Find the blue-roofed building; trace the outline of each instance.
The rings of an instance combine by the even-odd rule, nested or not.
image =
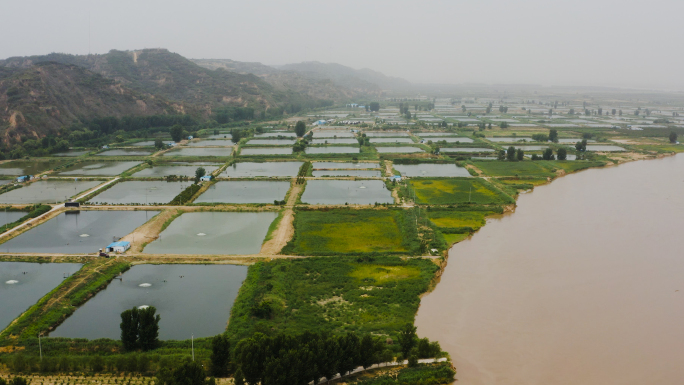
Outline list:
[[[126,241],[117,241],[119,242],[114,242],[107,246],[106,249],[107,252],[111,252],[122,253],[130,249],[130,242]]]
[[[402,178],[402,177],[398,175],[393,175],[395,176],[390,177],[390,181],[395,182],[401,182]]]
[[[206,182],[211,181],[212,177],[212,175],[207,175],[200,177],[199,181],[200,180],[202,182]]]
[[[33,176],[31,175],[24,175],[26,176],[21,176],[17,177],[16,181],[20,183],[26,182],[32,180],[33,178]]]

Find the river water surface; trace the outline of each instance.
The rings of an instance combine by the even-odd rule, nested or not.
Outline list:
[[[684,224],[684,154],[663,159],[634,162],[607,169],[593,169],[564,177],[521,196],[515,213],[493,219],[470,239],[451,248],[448,265],[435,291],[423,298],[416,322],[419,336],[438,340],[455,362],[458,384],[684,384],[684,257],[681,234]]]

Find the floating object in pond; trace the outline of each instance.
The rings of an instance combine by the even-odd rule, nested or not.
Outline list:
[[[138,286],[140,287],[150,287],[153,285],[149,283],[143,283]]]
[[[9,280],[4,283],[9,284],[15,284],[19,282],[20,281],[14,280]]]
[[[146,309],[150,307],[147,305],[140,305],[142,306],[138,306],[137,309],[140,310]]]
[[[363,186],[360,186],[359,189],[364,189],[367,187]]]
[[[83,234],[79,235],[79,237],[88,237],[91,235],[87,234]]]
[[[206,234],[204,233],[198,233],[197,236],[206,236]]]

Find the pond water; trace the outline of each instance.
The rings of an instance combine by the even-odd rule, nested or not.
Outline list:
[[[9,223],[15,222],[24,216],[28,214],[28,212],[22,211],[0,211],[0,226],[3,226]],[[1,228],[0,228],[0,230],[5,230]]]
[[[340,154],[359,153],[361,148],[356,147],[334,146],[330,146],[328,147],[307,147],[305,151],[307,155],[308,154]]]
[[[314,177],[337,176],[344,176],[367,177],[381,177],[382,175],[381,171],[377,170],[319,170],[311,172]]]
[[[380,153],[413,153],[424,152],[424,150],[418,147],[405,146],[403,147],[376,147],[377,152]]]
[[[415,177],[467,177],[471,176],[468,171],[468,170],[463,167],[456,166],[455,164],[445,164],[424,163],[420,164],[410,165],[398,164],[394,164],[394,168],[401,173],[402,176]]]
[[[322,138],[318,139],[313,139],[310,143],[316,145],[335,144],[358,144],[358,140],[354,138]]]
[[[194,147],[231,147],[235,145],[231,140],[223,140],[220,139],[216,140],[206,140],[194,141],[187,143],[187,146]]]
[[[311,162],[314,169],[358,169],[381,168],[380,164],[375,162]]]
[[[440,152],[445,153],[462,153],[487,152],[491,152],[495,150],[488,148],[466,147],[454,147],[452,148],[440,148]]]
[[[587,151],[595,151],[610,152],[625,151],[625,149],[621,147],[613,145],[588,145],[587,147]]]
[[[371,138],[370,141],[372,143],[414,143],[414,142],[411,138],[405,137],[399,138],[381,137],[377,137],[375,138]]]
[[[43,161],[37,161],[23,160],[7,162],[0,164],[0,175],[9,175],[13,176],[30,175],[35,175],[54,168],[66,162],[66,160],[60,159],[53,159],[55,160]]]
[[[158,211],[82,211],[75,213],[63,213],[32,229],[0,245],[0,250],[4,252],[39,253],[61,253],[72,254],[93,253],[113,242],[113,237],[122,237],[130,233],[158,213]]]
[[[313,137],[316,138],[332,138],[336,137],[341,138],[352,138],[354,137],[354,133],[347,131],[325,130],[317,130],[313,132]]]
[[[63,202],[67,199],[92,188],[104,182],[100,181],[89,181],[81,180],[77,181],[65,180],[41,180],[29,184],[21,188],[10,191],[0,195],[0,203],[7,204],[49,203]]]
[[[295,133],[291,132],[267,132],[269,133],[255,134],[254,136],[255,138],[259,138],[286,137],[296,138],[296,137]]]
[[[395,203],[391,193],[386,187],[384,182],[379,180],[364,180],[360,181],[344,180],[309,180],[301,199],[302,202],[312,204],[364,204],[385,203]]]
[[[369,137],[400,137],[406,136],[410,135],[406,132],[374,132],[370,131],[372,132],[365,132],[366,136]]]
[[[268,203],[273,204],[275,200],[283,200],[290,187],[290,181],[219,181],[212,185],[193,202],[196,203],[233,203],[237,204],[254,203]]]
[[[140,146],[140,147],[144,146],[151,147],[155,145],[155,141],[153,140],[150,140],[146,141],[142,141],[129,144],[132,146]],[[162,142],[166,145],[170,145],[176,143],[173,141],[167,140]]]
[[[298,175],[299,170],[303,162],[237,162],[227,167],[228,168],[220,175],[223,177],[292,177]]]
[[[62,282],[64,278],[78,271],[82,265],[74,263],[46,263],[8,262],[0,262],[0,310],[0,330],[2,330],[16,318]]]
[[[247,266],[223,265],[175,265],[136,265],[122,275],[122,280],[113,280],[106,289],[98,293],[55,330],[49,336],[93,339],[100,338],[120,339],[120,313],[133,307],[154,306],[161,318],[159,334],[160,340],[189,340],[193,334],[195,338],[208,337],[219,334],[225,330],[232,306],[247,272]]]
[[[559,144],[560,143],[567,143],[574,144],[583,140],[582,138],[562,138],[558,139]],[[592,143],[596,141],[590,139],[586,141],[589,143]]]
[[[221,164],[201,163],[188,165],[160,165],[149,168],[146,168],[133,174],[134,177],[165,177],[170,175],[185,176],[189,176],[194,178],[196,170],[200,167],[204,168],[207,174],[210,174],[221,166]]]
[[[55,175],[64,176],[113,176],[118,175],[127,170],[136,166],[141,163],[136,161],[131,162],[99,161],[85,161],[57,171]]]
[[[431,137],[427,140],[431,140],[433,143],[436,142],[443,141],[449,143],[473,143],[474,141],[473,139],[464,137]]]
[[[247,142],[247,144],[252,145],[292,145],[296,142],[295,141],[294,139],[290,140],[291,139],[252,139]]]
[[[75,157],[84,155],[90,152],[91,151],[85,150],[69,150],[65,152],[60,152],[51,154],[50,156],[61,157]]]
[[[521,141],[529,142],[533,142],[532,138],[526,137],[490,137],[488,138],[484,138],[486,139],[493,142],[512,143],[518,142]]]
[[[258,254],[269,227],[279,214],[275,212],[191,212],[183,214],[177,218],[161,233],[160,237],[145,247],[144,252],[152,254],[172,254],[233,255]]]
[[[521,149],[524,151],[541,151],[545,150],[550,147],[548,146],[550,145],[527,145],[514,144],[510,145],[517,149]]]
[[[192,183],[192,181],[178,182],[152,181],[124,181],[118,183],[90,199],[90,202],[100,204],[159,204],[163,205],[168,203]]]
[[[290,155],[293,151],[291,147],[243,147],[241,150],[240,155]]]
[[[458,134],[456,133],[442,132],[425,132],[421,133],[414,133],[414,135],[421,137],[427,137],[436,136],[440,137],[447,136],[458,136]]]
[[[591,385],[622,384],[680,384],[684,378],[682,359],[684,306],[682,306],[684,266],[680,236],[684,223],[684,185],[681,178],[684,154],[671,157],[628,163],[615,167],[587,170],[560,178],[520,196],[514,213],[493,219],[470,239],[457,244],[451,249],[448,264],[435,290],[422,298],[416,321],[419,336],[439,341],[455,362],[457,383],[467,385],[492,384],[582,384]]]
[[[227,157],[231,155],[233,148],[194,148],[184,147],[182,148],[174,149],[166,152],[161,155],[164,156],[194,156],[199,157],[204,156],[208,156]]]
[[[209,135],[207,136],[203,136],[202,139],[222,139],[231,140],[232,136],[230,133],[226,132],[227,133],[222,133]]]
[[[151,155],[154,151],[147,150],[131,149],[112,149],[96,154],[98,156],[144,156]]]

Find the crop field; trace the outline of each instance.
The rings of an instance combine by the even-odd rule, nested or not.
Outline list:
[[[471,212],[467,211],[432,211],[427,215],[435,226],[442,228],[469,228],[476,230],[485,225],[485,217],[492,212],[480,211],[475,211]]]
[[[438,267],[427,259],[403,259],[396,257],[344,257],[334,258],[314,257],[305,259],[286,260],[282,259],[258,263],[250,267],[245,281],[233,308],[228,328],[228,334],[237,338],[248,336],[254,332],[263,330],[293,333],[307,331],[341,333],[349,331],[387,335],[396,341],[397,331],[405,323],[412,322],[420,301],[419,296],[426,291]],[[257,310],[269,307],[270,318]]]
[[[375,253],[414,254],[418,252],[418,246],[415,227],[412,227],[407,213],[402,210],[353,210],[340,209],[328,211],[298,211],[295,216],[295,234],[291,242],[283,249],[283,253],[297,255],[341,255]]]
[[[490,204],[504,204],[513,203],[513,199],[509,196],[499,191],[485,180],[477,178],[453,178],[449,179],[435,179],[409,180],[409,193],[415,194],[415,201],[419,204],[460,204],[465,203]]]
[[[549,177],[555,177],[554,169],[546,167],[541,163],[534,161],[506,162],[482,161],[476,161],[472,163],[488,176],[526,176]]]

